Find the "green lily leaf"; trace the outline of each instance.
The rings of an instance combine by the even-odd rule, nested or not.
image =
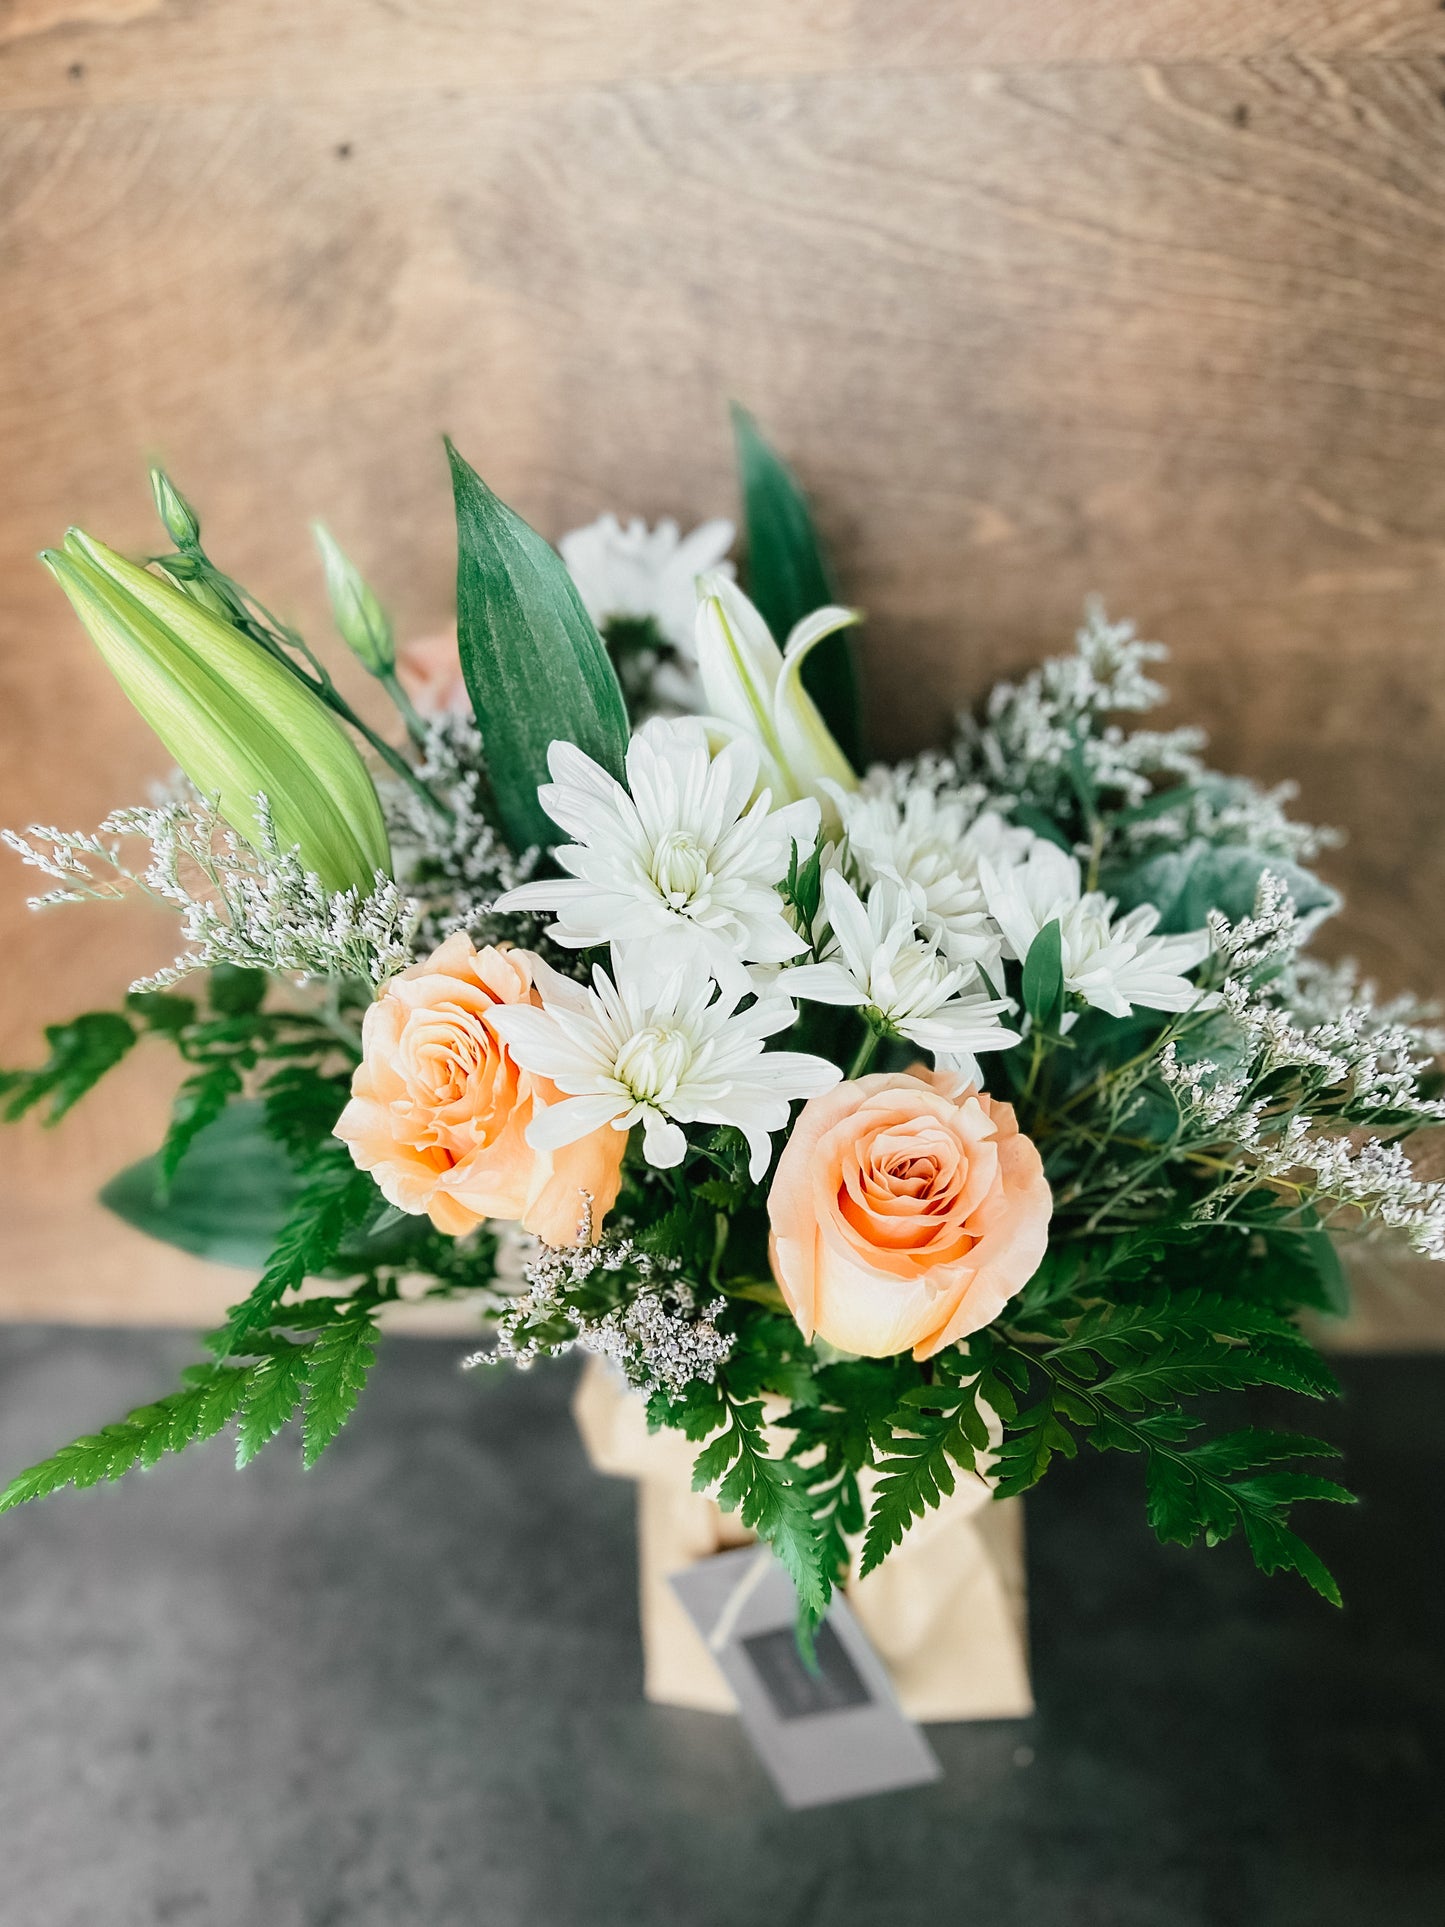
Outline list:
[[[555,843],[559,833],[538,803],[537,788],[548,780],[547,751],[553,740],[571,741],[620,781],[629,734],[625,705],[615,671],[563,563],[549,544],[495,495],[448,441],[458,529],[458,633],[462,668],[486,754],[494,799],[503,828],[516,850]]]

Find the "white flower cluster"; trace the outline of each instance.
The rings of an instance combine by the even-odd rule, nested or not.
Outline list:
[[[609,514],[562,537],[558,546],[588,613],[612,646],[633,715],[694,713],[704,705],[695,644],[696,579],[711,570],[733,575],[732,564],[724,560],[736,537],[733,523],[720,518],[705,522],[684,537],[675,521],[666,518],[651,529],[637,517],[624,524]]]
[[[964,717],[953,755],[957,781],[983,782],[1005,808],[1020,803],[1063,824],[1089,815],[1094,802],[1106,815],[1092,830],[1123,861],[1195,842],[1242,847],[1299,863],[1340,842],[1337,832],[1294,821],[1285,812],[1297,789],[1287,782],[1266,790],[1248,779],[1211,772],[1199,757],[1207,738],[1197,729],[1125,731],[1111,716],[1145,712],[1163,700],[1164,691],[1145,668],[1168,655],[1163,645],[1138,639],[1132,624],[1108,622],[1099,603],[1090,602],[1072,654],[1049,660],[1017,684],[1001,683],[992,691],[983,722]]]
[[[856,793],[836,793],[845,839],[824,874],[819,961],[788,968],[778,982],[790,995],[864,1008],[877,1027],[932,1051],[940,1064],[979,1076],[974,1054],[1017,1045],[1021,1033],[999,1021],[1015,1006],[998,992],[1004,959],[1025,960],[1038,934],[1053,921],[1059,923],[1064,989],[1079,1000],[1119,1017],[1138,1007],[1174,1012],[1204,1001],[1188,975],[1209,953],[1208,933],[1154,936],[1158,913],[1147,905],[1118,918],[1113,900],[1083,889],[1079,862],[1023,826],[1006,823],[979,788],[953,791],[941,785],[936,768],[924,768],[909,780],[877,770]]]
[[[1226,1025],[1221,1061],[1202,1055],[1182,1059],[1175,1038],[1164,1043],[1154,1066],[1179,1103],[1182,1129],[1192,1145],[1222,1144],[1247,1155],[1197,1211],[1201,1222],[1226,1214],[1230,1200],[1263,1182],[1283,1187],[1325,1219],[1346,1210],[1401,1231],[1423,1255],[1445,1259],[1445,1185],[1417,1177],[1399,1143],[1360,1135],[1360,1127],[1380,1122],[1405,1130],[1445,1122],[1445,1100],[1420,1095],[1420,1080],[1445,1042],[1440,1030],[1420,1024],[1421,1010],[1410,1000],[1382,1007],[1351,966],[1316,965],[1297,955],[1305,930],[1279,880],[1266,873],[1260,880],[1254,913],[1233,925],[1220,916],[1211,919],[1211,934],[1226,974],[1219,1002]]]
[[[818,1056],[764,1048],[768,1038],[793,1024],[796,1008],[758,973],[807,948],[785,917],[779,890],[796,844],[811,850],[817,834],[818,806],[805,802],[774,810],[767,790],[753,801],[759,762],[753,745],[739,737],[713,756],[700,722],[653,720],[634,736],[628,752],[625,788],[570,743],[553,744],[550,761],[554,781],[539,792],[544,809],[574,840],[554,852],[565,877],[523,885],[497,901],[497,910],[556,910],[549,934],[565,948],[611,947],[611,969],[595,966],[590,984],[579,984],[544,966],[536,973],[542,1008],[511,1007],[497,1014],[497,1026],[519,1064],[554,1081],[565,1097],[534,1118],[528,1137],[539,1147],[559,1148],[607,1125],[644,1127],[644,1154],[655,1167],[675,1166],[685,1156],[685,1124],[731,1125],[747,1137],[755,1181],[768,1169],[772,1133],[786,1127],[791,1101],[818,1094],[839,1080],[838,1068]]]
[[[677,1261],[654,1258],[625,1235],[592,1244],[592,1199],[583,1193],[578,1245],[571,1247],[538,1246],[524,1269],[524,1288],[497,1320],[495,1346],[464,1359],[464,1368],[506,1362],[525,1370],[539,1357],[555,1357],[575,1348],[610,1358],[631,1385],[648,1396],[659,1390],[675,1398],[694,1380],[712,1381],[733,1350],[733,1337],[716,1329],[726,1301],[719,1295],[700,1308],[693,1286],[676,1276]],[[575,1303],[575,1295],[599,1279],[624,1273],[641,1282],[631,1295],[599,1316],[590,1316]],[[563,1328],[548,1334],[549,1322]]]
[[[481,943],[504,933],[491,908],[498,893],[517,887],[534,871],[539,852],[513,853],[487,817],[484,806],[486,775],[481,739],[470,715],[444,711],[429,719],[416,774],[450,810],[447,818],[424,802],[414,787],[384,772],[377,784],[388,826],[398,882],[422,908],[415,943],[423,953],[429,952],[461,929]]]
[[[165,988],[197,969],[229,964],[275,972],[305,983],[322,977],[362,977],[378,985],[413,962],[422,907],[379,872],[372,892],[329,892],[292,851],[280,850],[264,797],[258,797],[259,847],[253,847],[222,826],[216,811],[190,790],[174,799],[113,812],[93,835],[33,825],[25,836],[3,831],[4,841],[28,863],[59,879],[63,887],[32,900],[33,908],[89,899],[116,899],[138,889],[179,909],[186,950],[171,965],[133,984],[135,991]],[[149,859],[143,868],[131,867],[123,851],[130,838],[149,844]]]
[[[1142,857],[1161,847],[1181,847],[1198,839],[1210,844],[1243,846],[1264,855],[1305,864],[1328,848],[1337,847],[1344,840],[1337,831],[1291,819],[1284,808],[1298,795],[1298,785],[1286,781],[1264,790],[1248,779],[1203,772],[1158,798],[1163,805],[1118,826],[1123,846],[1131,855]]]
[[[1128,732],[1102,720],[1113,713],[1148,711],[1162,700],[1163,690],[1145,671],[1145,665],[1167,655],[1162,644],[1138,640],[1132,623],[1109,623],[1099,603],[1090,602],[1072,655],[1051,659],[1017,684],[1001,683],[992,691],[983,724],[965,720],[955,752],[962,776],[985,782],[995,793],[1024,798],[1045,810],[1064,800],[1067,814],[1076,808],[1079,776],[1117,803],[1136,806],[1148,796],[1160,776],[1194,777],[1203,769],[1197,757],[1206,739],[1198,729]]]
[[[1381,1006],[1350,963],[1332,967],[1298,955],[1307,931],[1281,881],[1266,871],[1260,878],[1253,914],[1233,924],[1218,914],[1211,918],[1210,936],[1225,973],[1218,1004],[1230,1023],[1228,1067],[1203,1056],[1181,1062],[1175,1040],[1164,1045],[1158,1064],[1159,1073],[1180,1098],[1190,1124],[1226,1127],[1230,1140],[1250,1149],[1259,1141],[1268,1104],[1256,1094],[1263,1081],[1288,1070],[1301,1073],[1316,1101],[1324,1093],[1348,1123],[1365,1123],[1382,1114],[1405,1113],[1413,1125],[1445,1121],[1445,1101],[1420,1096],[1419,1081],[1445,1046],[1445,1031],[1422,1021],[1427,1015],[1412,998]]]
[[[1261,1174],[1287,1182],[1308,1178],[1314,1205],[1350,1211],[1404,1233],[1412,1248],[1430,1259],[1445,1260],[1445,1183],[1419,1178],[1400,1144],[1372,1138],[1358,1144],[1345,1137],[1312,1131],[1306,1118],[1296,1116],[1280,1141],[1255,1152]]]

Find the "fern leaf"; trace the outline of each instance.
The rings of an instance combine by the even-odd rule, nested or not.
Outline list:
[[[309,1470],[351,1415],[367,1376],[375,1362],[377,1327],[369,1307],[354,1304],[334,1323],[324,1328],[311,1347],[303,1414],[303,1462]]]
[[[241,1408],[237,1434],[236,1464],[243,1468],[282,1428],[293,1415],[306,1385],[311,1347],[283,1341],[252,1367]]]
[[[251,1368],[217,1365],[194,1368],[184,1389],[133,1411],[122,1420],[74,1442],[19,1474],[0,1495],[0,1513],[69,1486],[84,1487],[116,1479],[133,1466],[151,1467],[166,1451],[175,1452],[218,1433],[239,1408],[251,1378]]]

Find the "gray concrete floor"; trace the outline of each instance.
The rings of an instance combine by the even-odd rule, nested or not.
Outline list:
[[[238,1477],[222,1440],[111,1490],[66,1496],[0,1521],[0,1920],[4,1927],[593,1927],[795,1927],[977,1922],[1002,1927],[1436,1927],[1445,1915],[1445,1846],[1437,1798],[1445,1761],[1445,1442],[1445,1359],[1347,1360],[1351,1402],[1334,1417],[1365,1505],[1316,1511],[1309,1524],[1346,1585],[1348,1612],[1336,1615],[1293,1581],[1256,1578],[1237,1549],[1191,1553],[1154,1547],[1141,1521],[1137,1466],[1094,1457],[1062,1470],[1030,1500],[1032,1619],[1039,1712],[1032,1721],[930,1729],[947,1774],[939,1786],[800,1816],[781,1811],[731,1720],[648,1707],[640,1700],[630,1489],[589,1472],[567,1419],[570,1369],[462,1377],[452,1342],[392,1340],[355,1422],[317,1471],[303,1476],[288,1438]],[[190,1344],[170,1334],[0,1328],[0,1467],[7,1471],[165,1387]]]

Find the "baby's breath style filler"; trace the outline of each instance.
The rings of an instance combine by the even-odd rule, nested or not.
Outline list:
[[[355,1409],[393,1306],[426,1298],[464,1307],[479,1331],[465,1364],[519,1367],[581,1351],[606,1359],[652,1428],[677,1432],[696,1453],[696,1479],[783,1560],[805,1625],[819,1622],[835,1588],[872,1571],[967,1478],[1014,1498],[1084,1447],[1133,1456],[1156,1534],[1180,1545],[1236,1539],[1263,1572],[1290,1571],[1338,1603],[1336,1583],[1297,1526],[1296,1505],[1348,1500],[1316,1428],[1210,1427],[1211,1394],[1265,1385],[1316,1402],[1336,1390],[1304,1321],[1347,1309],[1346,1245],[1378,1237],[1445,1259],[1445,1187],[1411,1163],[1410,1135],[1445,1120],[1436,1014],[1310,951],[1339,896],[1311,866],[1338,839],[1288,815],[1293,792],[1211,770],[1201,731],[1133,726],[1160,702],[1163,649],[1089,604],[1072,649],[980,697],[949,745],[891,765],[868,762],[856,632],[795,477],[740,414],[745,575],[729,559],[734,527],[602,518],[549,546],[449,447],[459,543],[457,631],[398,643],[382,602],[328,530],[317,530],[338,637],[393,706],[385,729],[352,707],[319,650],[211,557],[198,514],[166,475],[152,477],[169,549],[134,560],[73,529],[45,561],[162,751],[152,801],[114,810],[94,833],[36,826],[3,841],[54,886],[32,901],[47,914],[142,895],[175,915],[182,941],[119,1000],[48,1028],[41,1062],[0,1074],[6,1113],[58,1120],[134,1048],[174,1050],[181,1070],[170,1125],[154,1156],[115,1175],[104,1202],[150,1235],[241,1268],[235,1303],[179,1386],[12,1477],[0,1508],[111,1478],[229,1428],[243,1465],[295,1419],[309,1466]]]

